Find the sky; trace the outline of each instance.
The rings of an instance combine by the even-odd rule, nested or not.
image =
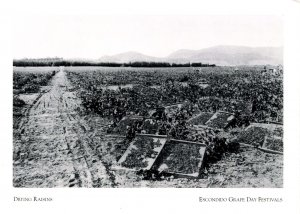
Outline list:
[[[222,15],[178,16],[83,16],[57,16],[26,16],[13,18],[13,35],[12,40],[14,58],[64,57],[65,58],[88,58],[97,59],[104,55],[112,55],[129,51],[136,51],[147,55],[159,57],[164,57],[179,49],[190,49],[197,50],[218,45],[234,45],[255,47],[270,46],[283,46],[283,22],[282,17],[270,15],[266,16]]]

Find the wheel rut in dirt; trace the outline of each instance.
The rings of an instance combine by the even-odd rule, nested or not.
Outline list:
[[[74,93],[69,90],[71,86],[66,77],[62,67],[59,72],[54,76],[50,84],[51,89],[46,92],[41,94],[28,111],[26,115],[22,120],[17,132],[19,132],[18,137],[14,138],[15,149],[14,154],[14,187],[92,187],[115,186],[114,181],[108,173],[107,167],[103,163],[95,148],[97,148],[97,143],[90,138],[87,132],[91,130],[84,119],[75,111],[82,106],[79,100]]]

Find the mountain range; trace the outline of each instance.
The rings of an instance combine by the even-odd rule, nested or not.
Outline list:
[[[213,47],[198,50],[182,49],[176,51],[172,53],[165,57],[156,57],[150,56],[137,52],[131,51],[109,56],[104,56],[97,60],[97,62],[113,62],[122,63],[138,61],[155,62],[183,63],[194,62],[198,62],[205,63],[228,66],[233,65],[263,65],[267,64],[274,65],[283,64],[283,47],[257,47],[235,46],[215,46]]]

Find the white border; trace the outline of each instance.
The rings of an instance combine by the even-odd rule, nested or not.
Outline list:
[[[206,212],[215,213],[282,213],[286,212],[293,213],[300,213],[300,150],[299,123],[300,119],[299,96],[299,78],[300,66],[299,54],[300,48],[299,44],[300,33],[299,29],[300,23],[300,4],[292,0],[283,1],[269,0],[253,0],[249,1],[235,0],[225,0],[197,1],[188,0],[182,1],[160,0],[145,1],[137,0],[115,1],[95,1],[86,0],[82,2],[51,0],[44,1],[30,0],[28,1],[13,1],[2,4],[1,19],[1,70],[0,87],[2,104],[0,105],[1,119],[0,125],[1,135],[0,164],[0,192],[1,211],[12,213],[138,213],[202,213]],[[195,15],[208,14],[220,14],[283,15],[285,20],[284,35],[285,40],[284,45],[284,124],[284,140],[285,144],[284,165],[284,188],[278,189],[166,189],[66,189],[13,189],[12,184],[12,68],[11,30],[10,19],[13,15],[21,18],[23,14],[48,14],[52,15],[61,14],[161,14],[165,15],[172,14],[191,14]],[[284,201],[280,203],[198,203],[198,197],[282,197]],[[54,201],[50,203],[13,202],[13,196],[35,196],[53,197]]]

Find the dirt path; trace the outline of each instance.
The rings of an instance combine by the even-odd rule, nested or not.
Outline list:
[[[76,111],[81,105],[80,100],[69,90],[71,86],[66,77],[62,67],[61,69],[53,78],[50,85],[50,90],[42,95],[29,110],[27,117],[24,118],[17,132],[19,132],[19,137],[14,137],[14,187],[94,187],[113,186],[113,182],[105,167],[97,153],[96,144],[92,138],[87,133],[89,129],[84,120],[80,117]]]

